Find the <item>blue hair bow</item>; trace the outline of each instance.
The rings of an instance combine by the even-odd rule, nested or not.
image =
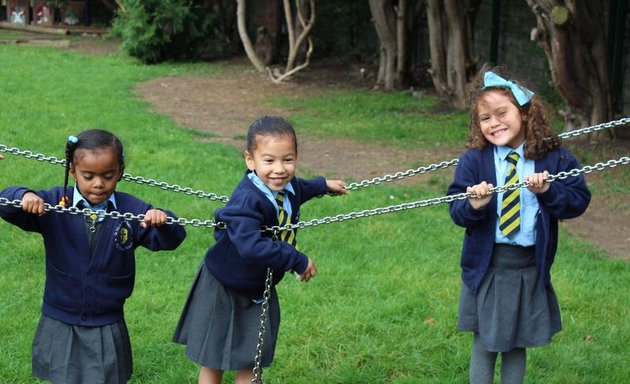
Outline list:
[[[520,106],[527,104],[531,100],[534,95],[534,93],[528,89],[518,84],[511,81],[507,80],[496,74],[491,71],[489,71],[484,74],[484,88],[493,87],[500,87],[509,88]]]
[[[68,141],[74,144],[76,144],[78,142],[78,138],[74,136],[72,136],[72,135],[68,137]]]

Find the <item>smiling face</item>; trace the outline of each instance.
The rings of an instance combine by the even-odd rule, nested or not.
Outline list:
[[[276,192],[282,191],[295,175],[297,162],[297,150],[295,144],[295,138],[290,135],[257,135],[255,139],[256,145],[253,151],[245,151],[244,155],[248,169],[254,171],[267,187]]]
[[[122,170],[118,160],[118,157],[113,147],[100,147],[102,148],[88,149],[80,148],[75,151],[74,158],[70,171],[82,196],[89,201],[90,204],[95,205],[105,202],[115,190],[117,183],[122,175]]]
[[[513,99],[503,92],[496,90],[490,90],[480,97],[477,104],[477,111],[480,128],[483,135],[487,141],[498,146],[507,146],[512,148],[516,148],[525,141],[525,132],[522,115],[518,107],[514,104]]]

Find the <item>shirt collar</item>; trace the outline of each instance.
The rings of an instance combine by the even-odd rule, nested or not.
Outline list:
[[[495,146],[496,150],[496,153],[502,161],[506,161],[507,156],[513,151],[519,154],[519,158],[523,158],[524,154],[524,142],[516,148],[515,149],[507,146]]]
[[[267,195],[271,195],[274,199],[278,192],[270,190],[267,186],[260,178],[255,171],[250,171],[247,176],[254,184],[257,188]],[[284,187],[284,192],[288,192],[292,195],[296,195],[294,189],[291,183],[289,183]]]
[[[117,208],[116,200],[113,192],[106,201],[100,204],[93,206],[83,197],[75,185],[73,193],[72,206],[75,207],[79,207],[80,203],[83,202],[89,207],[94,210],[107,210],[108,204],[110,201],[114,209],[118,209]]]

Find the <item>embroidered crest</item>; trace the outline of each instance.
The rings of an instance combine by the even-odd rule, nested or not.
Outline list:
[[[115,244],[117,249],[124,251],[129,249],[133,246],[132,235],[132,229],[130,224],[126,220],[122,220],[114,232]]]

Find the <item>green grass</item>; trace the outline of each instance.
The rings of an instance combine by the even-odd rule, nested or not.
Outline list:
[[[320,275],[307,285],[288,278],[279,285],[283,319],[275,362],[265,373],[267,383],[466,383],[471,335],[456,331],[459,278],[459,254],[464,231],[451,223],[445,204],[302,229],[299,244],[316,261]],[[147,67],[123,56],[93,57],[51,49],[0,45],[0,65],[4,75],[0,90],[0,144],[62,157],[65,138],[89,127],[102,127],[118,134],[126,145],[127,172],[223,195],[229,194],[245,168],[237,149],[202,140],[208,135],[180,127],[167,117],[149,111],[149,106],[132,91],[137,84],[161,76],[198,76],[222,73],[221,65],[164,65]],[[551,345],[529,350],[526,383],[621,383],[630,375],[629,358],[630,263],[612,259],[562,230],[553,276],[562,311],[564,328]],[[198,369],[185,358],[182,347],[169,341],[197,268],[213,238],[211,229],[187,227],[188,237],[177,251],[154,253],[139,249],[136,288],[125,309],[134,351],[134,383],[195,383]],[[461,148],[465,133],[465,114],[432,114],[435,101],[428,97],[420,101],[402,93],[370,94],[354,91],[336,91],[297,99],[271,101],[297,106],[291,120],[298,126],[307,126],[333,139],[335,135],[408,147],[428,148],[437,144]],[[30,348],[39,314],[44,278],[43,248],[41,238],[2,222],[0,235],[0,377],[3,383],[36,383],[30,375]],[[430,176],[426,186],[385,185],[352,192],[348,197],[315,199],[303,208],[302,220],[441,196],[453,170],[441,170]],[[18,184],[45,189],[63,182],[62,167],[4,154],[0,187]],[[118,187],[160,207],[172,208],[180,217],[207,219],[222,204],[122,181]]]
[[[325,91],[318,95],[310,95],[306,98],[288,98],[275,101],[277,105],[299,110],[291,119],[297,126],[308,127],[309,133],[325,136],[332,135],[403,147],[437,148],[457,145],[461,146],[466,137],[468,129],[467,114],[447,112],[431,112],[438,109],[438,99],[428,96],[412,97],[409,92],[383,93],[371,93],[359,90],[355,91]]]

